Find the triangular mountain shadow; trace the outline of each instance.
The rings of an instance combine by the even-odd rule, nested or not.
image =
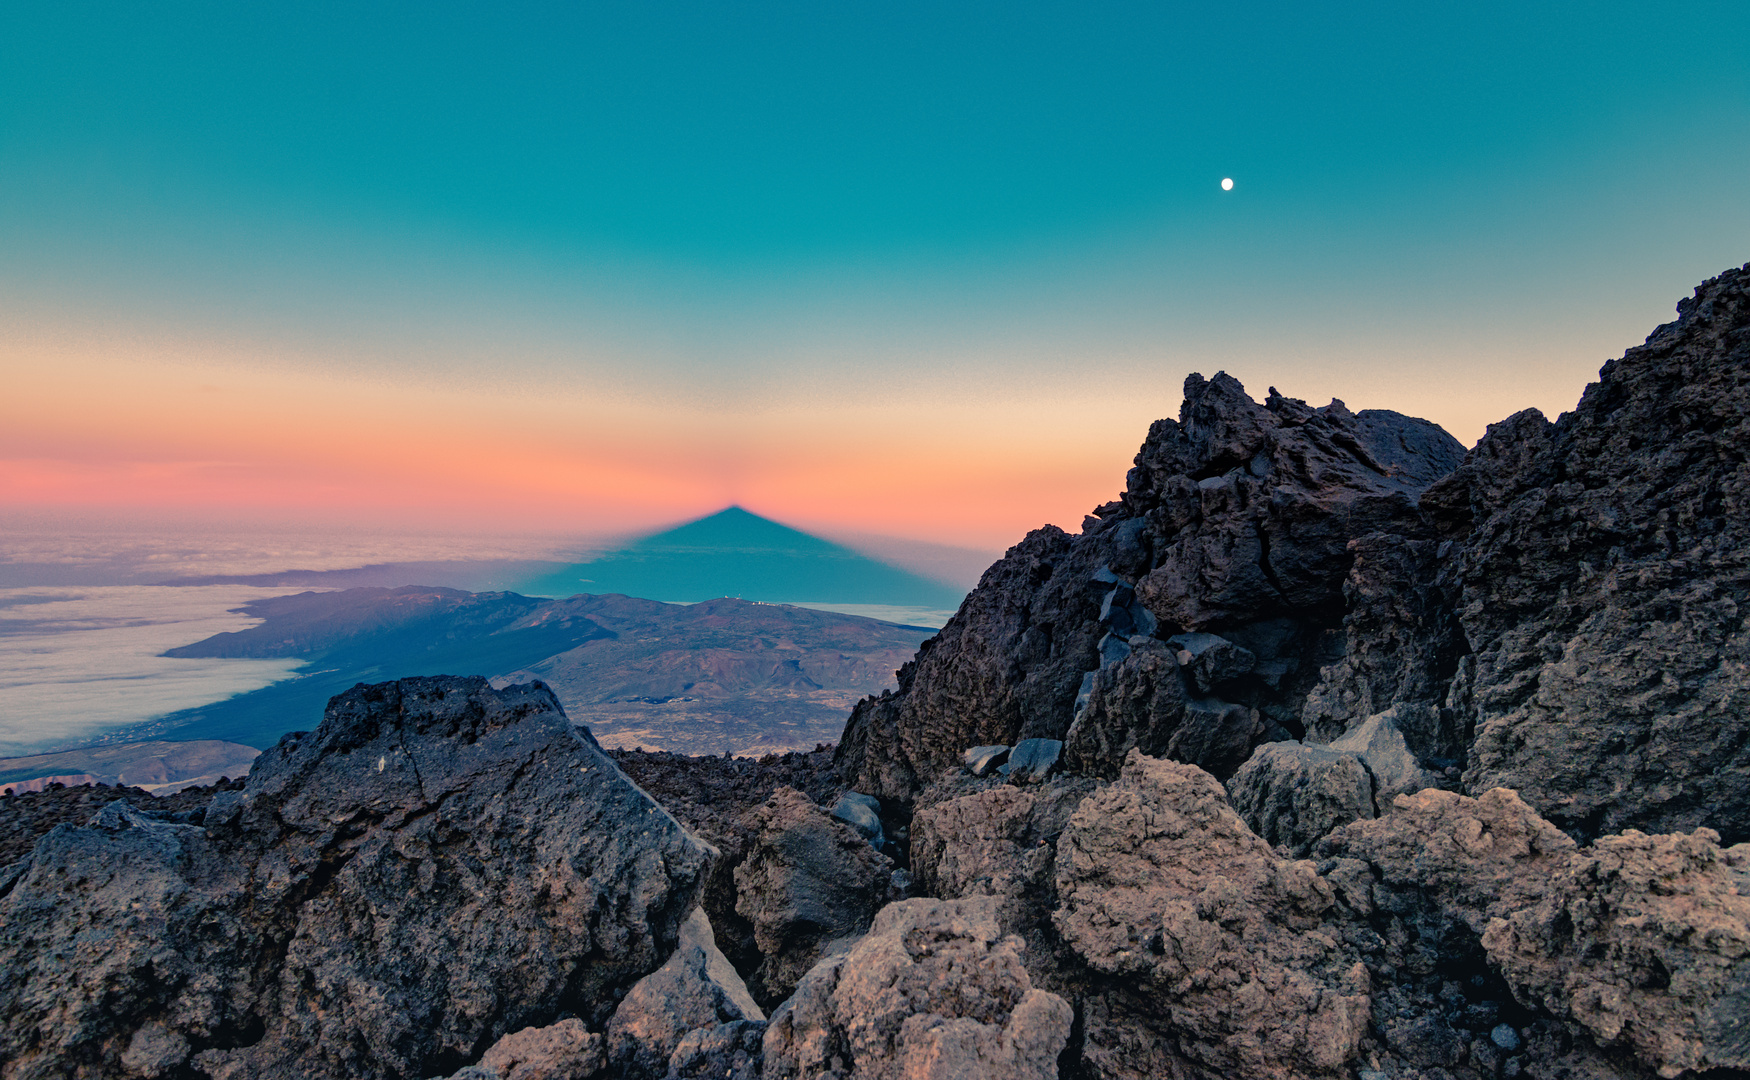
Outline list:
[[[714,514],[638,540],[620,549],[524,583],[518,590],[531,595],[562,597],[581,593],[604,594],[616,593],[671,602],[691,603],[726,596],[769,602],[832,604],[872,604],[950,609],[958,607],[964,591],[875,560],[844,547],[733,506]]]

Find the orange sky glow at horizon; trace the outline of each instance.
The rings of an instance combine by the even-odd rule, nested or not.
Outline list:
[[[990,551],[1002,550],[1044,523],[1078,531],[1084,514],[1115,496],[1152,419],[1176,414],[1185,370],[1213,373],[1220,365],[1164,361],[1142,391],[1111,396],[1101,381],[1036,386],[1021,394],[921,380],[901,394],[847,381],[798,394],[774,393],[719,405],[657,386],[637,396],[572,383],[548,390],[517,384],[493,386],[294,363],[270,363],[217,346],[120,343],[22,334],[0,345],[11,391],[0,404],[0,508],[54,519],[57,515],[144,516],[166,521],[280,520],[301,525],[484,534],[601,537],[652,530],[736,504],[794,526],[825,533],[882,535]],[[1461,384],[1416,375],[1371,379],[1370,401],[1347,395],[1350,408],[1389,406],[1444,422],[1466,444],[1507,413],[1488,379]],[[1343,382],[1340,366],[1235,370],[1257,398],[1267,391],[1259,375],[1319,405],[1317,390]],[[1573,371],[1553,368],[1542,396],[1553,403],[1578,398]]]

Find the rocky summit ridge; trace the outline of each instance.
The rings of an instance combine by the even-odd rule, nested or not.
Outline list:
[[[1750,265],[1704,283],[1671,322],[1606,367],[1571,414],[1511,416],[1467,452],[1434,424],[1385,411],[1310,406],[1272,391],[1259,403],[1229,376],[1189,377],[1180,416],[1152,426],[1119,498],[1095,510],[1077,536],[1045,527],[1012,548],[886,693],[858,704],[835,752],[760,761],[604,753],[571,726],[546,686],[443,677],[357,687],[332,701],[320,726],[266,751],[244,785],[178,815],[111,802],[86,826],[59,825],[0,875],[0,1077],[274,1077],[916,1080],[957,1077],[1581,1080],[1750,1077]]]

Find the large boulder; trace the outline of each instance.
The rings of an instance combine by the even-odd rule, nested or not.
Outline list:
[[[1373,782],[1358,755],[1291,741],[1260,745],[1227,784],[1230,803],[1250,828],[1266,841],[1296,857],[1305,858],[1319,839],[1352,821],[1375,816]]]
[[[1601,1044],[1623,1043],[1667,1078],[1689,1070],[1750,1069],[1750,892],[1717,845],[1718,835],[1706,829],[1690,834],[1647,835],[1631,833],[1603,838],[1571,859],[1536,903],[1490,923],[1481,941],[1518,996],[1582,1023]]]
[[[1220,782],[1200,768],[1133,754],[1117,782],[1090,795],[1072,817],[1058,844],[1056,925],[1066,944],[1097,979],[1085,1005],[1083,1060],[1095,1077],[1136,1078],[1185,1075],[1347,1077],[1369,1026],[1369,970],[1325,926],[1341,917],[1333,889],[1308,862],[1283,861],[1230,809]]]
[[[1022,960],[1020,940],[1001,931],[994,897],[962,900],[907,900],[884,907],[866,936],[848,951],[824,960],[806,975],[793,998],[776,1011],[766,1032],[764,1074],[770,1080],[943,1080],[978,1077],[982,1080],[1054,1080],[1071,1029],[1073,1010],[1061,997],[1032,986]]]
[[[589,739],[579,736],[544,685],[491,690],[483,679],[423,678],[356,688],[333,700],[316,732],[290,735],[258,758],[243,790],[215,796],[200,827],[167,822],[114,803],[86,828],[57,827],[0,884],[0,959],[9,975],[0,986],[0,1058],[16,1076],[433,1076],[469,1065],[508,1033],[551,1025],[570,1013],[597,1031],[629,988],[667,959],[714,854],[632,784]]]
[[[1214,1076],[1233,1078],[1348,1076],[1490,1080],[1502,1076],[1672,1077],[1690,1069],[1743,1068],[1750,1005],[1743,973],[1750,953],[1750,846],[1722,850],[1711,832],[1651,837],[1629,832],[1582,848],[1510,791],[1497,789],[1475,799],[1436,789],[1396,797],[1390,814],[1341,826],[1315,846],[1318,861],[1285,859],[1243,825],[1212,776],[1190,766],[1133,755],[1118,781],[1084,798],[1057,842],[1055,925],[1072,966],[1057,983],[1082,1009],[1081,1071],[1089,1077]],[[999,912],[1016,910],[1015,887],[991,875]]]
[[[887,896],[893,869],[888,859],[875,851],[861,834],[791,787],[779,787],[767,801],[747,816],[753,835],[742,861],[735,869],[736,911],[751,923],[762,961],[747,983],[756,1000],[769,1007],[785,999],[831,943],[863,933]]]
[[[1023,788],[1004,786],[939,801],[919,811],[913,822],[912,869],[924,894],[945,899],[996,897],[995,915],[1004,932],[1019,935],[1026,945],[1024,956],[1035,986],[1061,992],[1064,969],[1057,954],[1057,936],[1051,926],[1051,912],[1056,906],[1055,863],[1058,839],[1081,800],[1096,787],[1096,782],[1086,777],[1056,777],[1050,783]]]

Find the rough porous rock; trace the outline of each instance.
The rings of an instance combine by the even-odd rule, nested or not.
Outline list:
[[[766,1025],[764,1021],[740,1020],[690,1032],[684,1036],[671,1057],[665,1080],[759,1080],[763,1073],[763,1044]]]
[[[1168,746],[1183,723],[1189,698],[1176,655],[1164,642],[1140,640],[1121,661],[1094,671],[1087,697],[1065,735],[1066,767],[1083,774],[1115,777],[1131,749],[1136,749],[1150,756],[1166,756]]]
[[[1033,532],[987,572],[952,621],[900,673],[898,690],[859,703],[839,744],[837,762],[848,782],[890,801],[910,802],[969,746],[1067,736],[1088,674],[1098,672],[1110,734],[1083,729],[1072,742],[1087,768],[1114,771],[1131,745],[1151,745],[1174,728],[1180,665],[1138,662],[1122,673],[1104,671],[1135,653],[1129,637],[1151,640],[1190,634],[1219,638],[1220,647],[1177,650],[1191,654],[1199,731],[1168,755],[1192,754],[1226,774],[1239,766],[1256,743],[1300,737],[1304,704],[1323,667],[1341,660],[1349,541],[1381,531],[1408,538],[1436,538],[1416,497],[1463,458],[1462,446],[1434,424],[1384,411],[1351,412],[1338,401],[1318,410],[1274,392],[1260,405],[1231,376],[1188,377],[1179,421],[1157,421],[1136,459],[1121,500],[1099,508],[1076,537],[1050,527]],[[1143,635],[1132,608],[1148,613]]]
[[[215,796],[200,828],[161,821],[114,802],[86,828],[57,827],[0,882],[0,961],[9,975],[0,987],[0,1055],[12,1076],[416,1077],[447,1074],[469,1064],[506,1034],[572,1016],[599,1027],[628,988],[666,959],[713,856],[571,727],[549,690],[536,683],[493,692],[483,679],[423,678],[357,688],[334,699],[316,732],[290,735],[258,758],[244,789]]]
[[[1132,754],[1118,782],[1091,794],[1074,813],[1058,844],[1056,926],[1067,944],[1097,978],[1085,1007],[1083,1061],[1093,1075],[1114,1078],[1211,1075],[1238,1077],[1347,1075],[1368,1027],[1369,971],[1324,926],[1337,912],[1334,891],[1309,862],[1281,860],[1229,807],[1221,783],[1197,767]]]
[[[1679,317],[1603,368],[1576,408],[1553,423],[1531,409],[1492,426],[1456,472],[1427,489],[1420,503],[1437,527],[1436,539],[1369,537],[1351,576],[1348,655],[1308,703],[1307,724],[1331,738],[1368,715],[1395,705],[1410,748],[1426,763],[1450,755],[1470,794],[1508,786],[1571,835],[1583,840],[1629,828],[1661,833],[1715,827],[1730,844],[1750,839],[1750,740],[1745,740],[1742,702],[1750,687],[1750,464],[1742,449],[1750,443],[1750,266],[1708,281],[1678,307]]]
[[[671,1056],[688,1034],[740,1021],[765,1021],[764,1013],[753,1000],[740,976],[716,947],[710,923],[702,910],[696,909],[682,925],[675,950],[663,966],[635,984],[614,1013],[606,1028],[608,1058],[622,1080],[661,1080],[668,1073]]]
[[[764,804],[778,787],[796,788],[822,807],[834,805],[846,788],[833,772],[831,746],[822,746],[809,753],[769,754],[757,759],[716,756],[691,757],[670,752],[634,750],[607,750],[624,772],[698,836],[719,849],[720,857],[714,861],[700,901],[712,925],[719,946],[745,980],[757,970],[762,960],[751,923],[736,911],[735,868],[739,866],[756,832],[747,819],[748,812]]]
[[[793,998],[775,1013],[765,1035],[765,1076],[774,1080],[917,1080],[979,1077],[991,1080],[1055,1080],[1074,1016],[1070,1005],[1057,995],[1033,987],[1023,964],[1020,939],[1001,932],[994,897],[962,900],[911,900],[889,905],[878,915],[868,934],[844,955],[825,960],[806,975]]]
[[[1437,1066],[1443,1048],[1458,1047],[1479,1060],[1505,1053],[1495,1015],[1513,1012],[1527,1070],[1542,1070],[1542,1058],[1566,1056],[1579,1075],[1673,1076],[1692,1068],[1743,1067],[1750,1008],[1744,975],[1750,913],[1733,851],[1721,850],[1712,831],[1651,837],[1630,831],[1581,848],[1511,791],[1496,788],[1474,799],[1435,789],[1397,798],[1391,815],[1343,827],[1320,844],[1321,865],[1348,906],[1385,931],[1375,943],[1351,933],[1376,973],[1377,1037],[1412,1065]],[[1442,972],[1473,972],[1474,994],[1442,977]]]
[[[762,963],[746,982],[755,999],[768,1008],[785,999],[830,942],[862,933],[887,895],[893,868],[889,860],[871,848],[863,836],[796,790],[784,786],[747,816],[753,834],[743,859],[734,872],[737,911],[752,924]]]
[[[1750,1069],[1750,893],[1728,866],[1711,829],[1688,834],[1649,836],[1635,832],[1606,837],[1574,856],[1535,905],[1491,922],[1481,941],[1519,996],[1582,1023],[1601,1044],[1623,1043],[1666,1078],[1687,1070]]]
[[[1307,856],[1316,842],[1341,825],[1375,816],[1373,786],[1368,771],[1356,754],[1292,742],[1262,744],[1226,784],[1230,802],[1238,814],[1260,838],[1300,859]]]
[[[924,892],[933,897],[952,899],[987,896],[999,899],[995,914],[1003,931],[1019,935],[1026,942],[1025,959],[1035,985],[1061,993],[1063,968],[1050,918],[1057,901],[1054,871],[1058,839],[1081,800],[1098,785],[1089,777],[1057,777],[1047,784],[1024,789],[1005,786],[936,802],[918,813],[913,822],[912,867]]]

